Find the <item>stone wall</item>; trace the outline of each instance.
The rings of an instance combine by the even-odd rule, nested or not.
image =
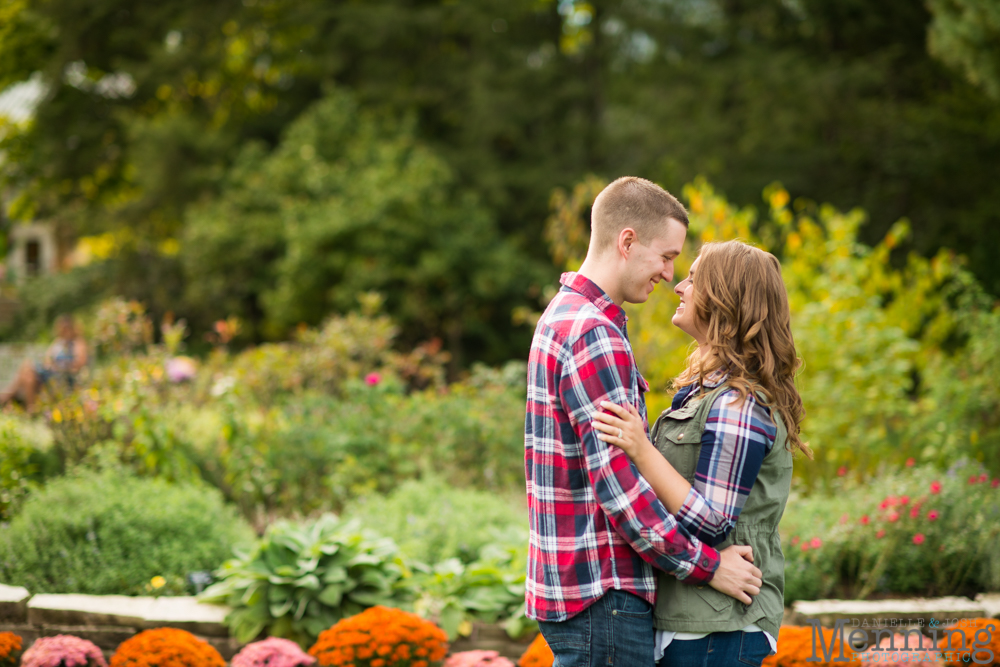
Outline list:
[[[226,607],[201,603],[192,597],[145,597],[30,594],[25,588],[0,585],[0,631],[11,631],[23,637],[26,647],[39,637],[60,634],[70,634],[90,640],[110,655],[122,641],[143,630],[165,626],[187,630],[211,644],[228,660],[240,649],[241,644],[229,636],[223,620],[229,611]],[[943,624],[958,619],[983,617],[1000,619],[1000,593],[979,595],[975,600],[959,597],[870,601],[838,600],[800,601],[785,611],[784,624],[800,625],[817,618],[824,627],[833,627],[838,620],[846,619],[849,625],[871,627],[930,627],[932,618]],[[531,638],[521,641],[510,639],[500,626],[475,623],[471,636],[457,639],[451,646],[452,652],[471,650],[494,650],[516,661],[525,650]]]

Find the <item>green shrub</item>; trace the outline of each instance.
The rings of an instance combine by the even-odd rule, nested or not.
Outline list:
[[[178,593],[187,591],[187,576],[192,572],[210,570],[231,555],[234,546],[251,541],[253,533],[235,511],[224,504],[218,491],[201,486],[171,485],[161,480],[140,479],[117,472],[87,473],[50,482],[43,490],[30,497],[5,530],[0,531],[0,581],[24,586],[34,593],[142,594],[150,591],[152,577],[163,577],[168,585],[158,591]]]
[[[304,645],[341,619],[359,613],[365,608],[377,605],[395,606],[412,600],[413,594],[404,575],[405,568],[392,541],[360,530],[359,522],[343,522],[328,513],[315,521],[299,524],[282,521],[272,525],[252,549],[226,562],[216,573],[222,580],[202,593],[202,600],[228,604],[232,609],[226,620],[232,634],[241,641],[250,641],[266,629],[268,635],[293,639]]]
[[[781,527],[785,557],[785,597],[787,605],[796,600],[832,597],[861,599],[889,594],[933,596],[971,594],[1000,589],[1000,555],[994,547],[1000,534],[1000,481],[991,480],[979,465],[959,462],[945,473],[931,467],[914,467],[880,478],[878,485],[857,485],[843,480],[837,494],[790,500]]]
[[[522,496],[515,499],[484,491],[456,488],[436,477],[405,482],[388,496],[370,495],[353,502],[345,508],[344,516],[360,519],[364,525],[377,525],[381,533],[392,536],[405,557],[430,564],[456,558],[467,564],[479,558],[481,550],[488,544],[519,546],[526,545],[528,537],[528,519]]]

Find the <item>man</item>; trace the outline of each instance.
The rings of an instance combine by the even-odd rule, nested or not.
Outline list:
[[[644,393],[649,387],[636,368],[621,303],[643,303],[661,280],[673,280],[673,262],[683,248],[688,221],[684,206],[660,187],[641,178],[623,177],[600,192],[592,209],[592,232],[587,256],[579,271],[562,275],[562,289],[547,307],[536,328],[529,359],[525,447],[530,536],[526,597],[527,616],[536,620],[560,667],[621,665],[632,666],[654,665],[652,606],[656,592],[654,566],[692,585],[709,585],[747,604],[759,591],[761,572],[753,564],[749,547],[733,546],[719,553],[686,533],[668,512],[622,450],[599,441],[590,423],[601,401],[635,405],[648,428]]]

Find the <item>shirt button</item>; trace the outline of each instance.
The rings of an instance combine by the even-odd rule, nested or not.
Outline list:
[[[618,612],[616,611],[618,610],[613,610],[612,613],[612,615],[616,616]]]
[[[681,438],[685,437],[684,436],[683,432],[682,434],[681,432],[678,437]]]
[[[702,562],[703,567],[709,567],[711,563],[709,559],[708,558],[704,558]]]

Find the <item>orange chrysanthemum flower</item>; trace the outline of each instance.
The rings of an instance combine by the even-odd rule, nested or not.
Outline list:
[[[322,632],[317,641],[309,650],[309,654],[317,658],[319,667],[429,667],[430,663],[442,660],[447,652],[447,635],[434,624],[413,614],[398,609],[375,606],[355,616],[342,620],[329,629]]]
[[[977,618],[963,620],[957,624],[949,626],[939,634],[938,650],[946,656],[948,666],[962,666],[970,664],[991,665],[1000,665],[1000,619]],[[966,650],[959,650],[963,643],[963,634]],[[949,649],[949,638],[952,642]],[[992,660],[988,659],[992,652]],[[954,633],[960,631],[961,635]]]
[[[518,667],[552,667],[554,660],[554,655],[540,632],[522,655],[518,662]]]
[[[816,655],[820,662],[814,662],[806,661],[813,657],[813,626],[780,626],[777,650],[777,655],[768,656],[763,662],[762,667],[831,667],[842,663],[825,662],[821,645],[817,640]],[[834,629],[821,629],[827,647],[832,649],[831,659],[840,658],[841,652],[839,635],[835,636]],[[853,659],[854,652],[850,647],[845,633],[843,648],[843,656],[849,660]]]
[[[0,632],[0,667],[13,667],[18,664],[18,660],[21,654],[23,645],[22,638],[14,633],[8,632]]]
[[[110,663],[110,667],[225,667],[226,663],[215,648],[186,631],[172,628],[159,628],[141,632],[120,644]]]

